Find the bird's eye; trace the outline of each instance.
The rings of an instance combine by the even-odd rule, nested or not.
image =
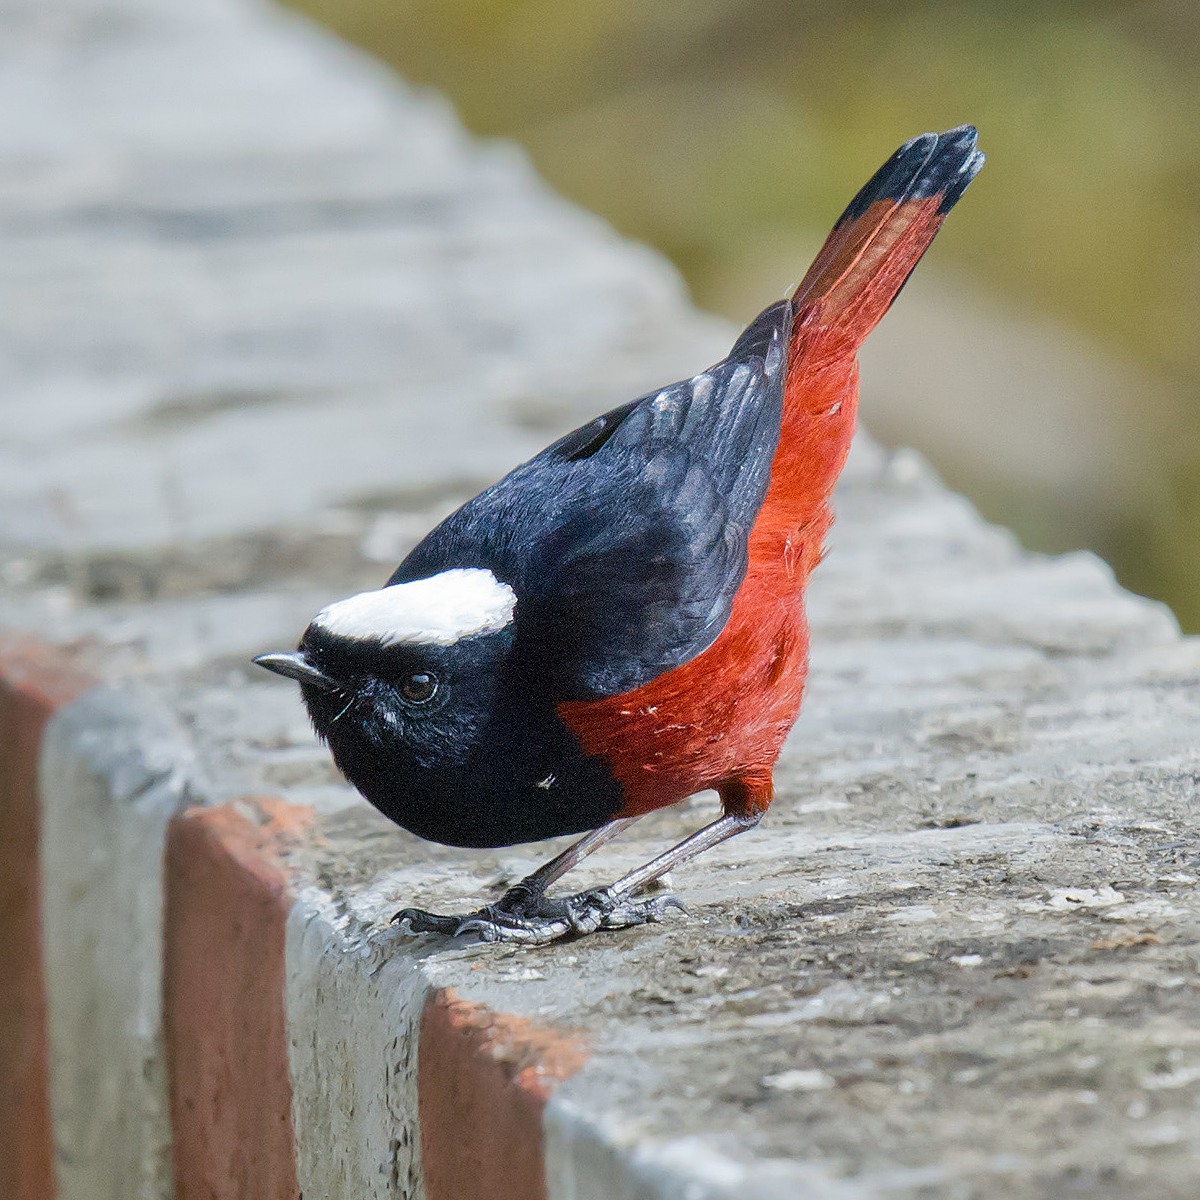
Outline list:
[[[400,690],[403,699],[411,704],[418,705],[428,703],[435,695],[438,689],[438,681],[436,676],[428,672],[415,672],[407,677],[401,685]]]

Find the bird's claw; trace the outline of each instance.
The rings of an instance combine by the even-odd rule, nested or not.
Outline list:
[[[686,906],[671,893],[645,898],[616,894],[609,888],[595,888],[561,900],[530,896],[531,903],[507,907],[503,900],[463,916],[438,915],[418,909],[403,909],[394,916],[393,923],[406,923],[411,933],[435,933],[456,937],[474,933],[481,941],[541,945],[581,936],[603,929],[618,929],[661,920],[671,908],[688,913]]]
[[[415,934],[436,933],[453,936],[463,918],[446,915],[441,915],[415,908],[406,908],[396,913],[391,919],[392,924],[407,924],[409,931]]]

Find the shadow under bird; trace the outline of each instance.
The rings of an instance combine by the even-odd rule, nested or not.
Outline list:
[[[657,919],[678,902],[669,894],[645,894],[646,885],[707,849],[756,825],[773,800],[772,770],[801,703],[810,644],[803,595],[832,520],[830,497],[856,428],[857,348],[891,304],[950,210],[984,162],[972,126],[910,140],[889,159],[851,202],[793,295],[769,307],[748,326],[725,359],[701,374],[625,404],[564,437],[454,512],[415,547],[382,588],[332,603],[314,617],[295,654],[263,654],[256,663],[298,681],[314,725],[346,778],[384,815],[423,838],[463,847],[495,847],[567,834],[586,835],[491,904],[471,914],[445,916],[407,908],[396,916],[415,932],[476,933],[486,940],[537,942]],[[721,817],[610,886],[552,899],[546,888],[641,816],[711,787],[720,795]]]

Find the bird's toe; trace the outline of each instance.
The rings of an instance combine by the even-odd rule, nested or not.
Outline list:
[[[406,908],[396,912],[390,923],[407,926],[409,932],[414,934],[433,933],[453,935],[462,919],[460,916],[442,915],[415,908]]]
[[[668,911],[674,909],[687,913],[687,908],[674,894],[668,893],[647,897],[622,895],[609,888],[597,888],[578,894],[567,902],[573,933],[584,934],[600,929],[618,929],[662,920]]]
[[[462,920],[455,931],[456,936],[474,934],[483,942],[502,942],[529,945],[542,945],[556,941],[569,931],[569,927],[564,920],[536,916],[528,917],[497,913],[480,912]]]

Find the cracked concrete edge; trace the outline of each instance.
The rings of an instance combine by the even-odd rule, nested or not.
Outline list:
[[[304,1195],[325,1196],[353,1195],[369,1200],[383,1196],[420,1195],[419,1116],[416,1061],[420,1014],[428,985],[410,961],[368,959],[340,934],[344,919],[320,888],[302,886],[287,918],[285,1003],[300,1186]]]
[[[581,1040],[459,998],[430,981],[418,961],[384,957],[288,858],[312,818],[311,810],[267,796],[207,808],[190,746],[167,712],[147,694],[103,685],[76,671],[65,654],[27,638],[0,640],[0,709],[9,732],[0,761],[0,834],[7,856],[25,854],[30,871],[5,870],[6,889],[23,884],[23,907],[7,907],[6,939],[23,934],[30,945],[3,944],[5,959],[27,969],[6,971],[5,1055],[22,1050],[22,1064],[6,1061],[2,1193],[23,1200],[97,1196],[258,1197],[288,1200],[304,1195],[422,1196],[435,1200],[546,1196],[542,1115],[551,1090],[587,1058]]]
[[[725,1153],[710,1139],[688,1136],[658,1141],[646,1139],[638,1129],[613,1118],[592,1103],[586,1078],[582,1087],[566,1088],[551,1098],[545,1113],[546,1169],[551,1200],[757,1200],[864,1200],[875,1193],[858,1182],[834,1179],[821,1165],[767,1160],[746,1164]]]
[[[70,654],[27,636],[0,632],[0,877],[6,918],[0,929],[0,1194],[18,1200],[110,1196],[155,1200],[172,1192],[172,1142],[178,1196],[295,1195],[295,1190],[242,1189],[239,1173],[250,1160],[253,1184],[264,1178],[257,1147],[271,1144],[261,1101],[273,1032],[286,1087],[286,1058],[282,1048],[282,935],[289,895],[279,862],[262,849],[280,847],[307,811],[267,800],[215,809],[186,808],[204,795],[190,745],[163,706],[144,693],[100,684],[76,667]],[[250,1094],[225,1107],[235,1120],[218,1121],[198,1101],[211,1095],[215,1060]],[[279,1022],[272,1028],[269,1004],[241,1017],[249,1029],[231,1027],[237,1003],[274,982]],[[278,910],[276,961],[258,943],[269,933],[272,902]]]
[[[142,694],[99,684],[58,709],[46,725],[39,752],[40,860],[45,982],[48,998],[49,1087],[59,1197],[123,1196],[153,1200],[169,1191],[170,1149],[162,1026],[162,854],[170,820],[197,793],[196,770],[188,745],[164,709]]]
[[[542,1028],[523,1018],[494,1011],[435,984],[415,956],[391,954],[363,933],[354,916],[338,910],[322,887],[301,886],[287,920],[285,1002],[300,1190],[305,1196],[424,1197],[428,1200],[536,1200],[559,1194],[547,1189],[543,1113],[555,1086],[579,1069],[587,1059],[586,1041],[575,1032]]]

